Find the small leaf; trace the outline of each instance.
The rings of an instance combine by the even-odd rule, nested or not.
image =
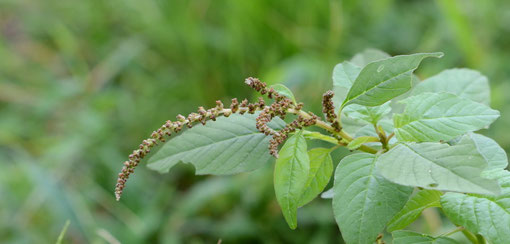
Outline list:
[[[336,145],[337,143],[338,145],[338,139],[336,139],[333,137],[325,135],[319,132],[303,130],[303,135],[306,139],[311,140],[320,140],[329,142]]]
[[[423,210],[432,207],[441,207],[440,202],[440,198],[443,193],[439,191],[433,190],[429,190],[425,189],[418,192],[409,199],[403,209],[398,212],[392,219],[389,223],[387,229],[390,233],[391,232],[402,229],[406,227],[413,222],[419,217]]]
[[[442,57],[443,53],[421,53],[417,54],[397,56],[377,61],[370,63],[364,67],[356,79],[348,93],[346,98],[341,107],[350,104],[358,104],[368,106],[377,106],[383,104],[391,99],[407,92],[411,87],[412,73],[418,66],[423,59],[429,57]]]
[[[149,159],[148,167],[162,173],[167,172],[175,165],[180,162],[189,163],[193,164],[196,169],[196,174],[213,174],[220,175],[240,173],[254,170],[266,164],[272,160],[268,148],[270,137],[265,135],[257,130],[255,126],[255,119],[257,115],[246,114],[242,115],[234,114],[227,118],[221,117],[215,121],[211,121],[204,125],[197,125],[166,142],[160,150]],[[286,125],[281,119],[276,118],[268,125],[274,129],[281,129]]]
[[[412,95],[417,95],[426,92],[431,92],[435,93],[442,92],[446,92],[454,94],[460,97],[466,98],[486,105],[490,105],[490,89],[488,79],[477,71],[468,69],[450,69],[442,72],[419,83],[412,91]]]
[[[486,238],[490,243],[499,244],[506,244],[510,238],[510,185],[508,184],[510,176],[508,171],[502,169],[501,172],[506,173],[501,175],[500,181],[504,194],[499,196],[468,195],[457,193],[447,193],[441,197],[441,204],[446,215],[453,223],[464,227],[471,232],[480,234]]]
[[[291,229],[295,229],[297,226],[297,209],[299,206],[301,196],[305,188],[307,182],[310,169],[310,160],[307,151],[307,145],[301,131],[300,131],[288,139],[279,152],[279,157],[276,161],[274,175],[274,186],[277,200],[281,208],[286,221]]]
[[[499,194],[500,190],[496,181],[482,178],[481,174],[488,165],[483,157],[477,150],[475,145],[472,140],[464,139],[458,144],[451,146],[447,144],[439,143],[405,143],[399,144],[386,153],[380,156],[377,162],[377,170],[387,179],[398,184],[429,189],[438,190],[472,193],[489,194]]]
[[[368,48],[370,49],[366,49],[362,52],[356,54],[350,61],[351,62],[356,65],[360,67],[363,67],[372,62],[384,59],[391,57],[390,55],[385,52],[382,51],[377,49],[372,49]]]
[[[424,93],[406,99],[401,102],[407,103],[403,114],[394,114],[395,136],[401,141],[414,141],[418,142],[439,141],[441,140],[448,141],[468,132],[479,130],[489,125],[499,117],[499,112],[484,105],[465,98],[462,98],[450,93]]]
[[[276,84],[271,86],[277,93],[286,97],[292,100],[294,104],[297,104],[296,100],[293,93],[292,92],[289,88],[282,84]]]
[[[505,169],[508,165],[508,160],[507,155],[504,149],[499,146],[497,142],[492,139],[480,134],[472,133],[465,136],[470,138],[474,143],[479,153],[484,157],[488,164],[487,170]]]
[[[394,231],[396,232],[392,232],[393,240],[393,244],[409,244],[413,243],[428,244],[457,244],[460,243],[453,239],[446,237],[434,237],[424,234],[414,232],[410,231]]]
[[[332,159],[330,153],[332,149],[322,148],[315,148],[307,152],[310,160],[310,171],[308,175],[308,179],[305,186],[303,193],[300,200],[299,206],[302,206],[308,203],[318,196],[317,195],[321,193],[329,182],[333,171],[333,164]]]
[[[376,137],[370,136],[360,136],[362,137],[358,137],[351,141],[347,146],[348,149],[350,150],[354,150],[358,148],[362,145],[369,142],[377,142],[380,140]]]
[[[371,124],[377,124],[378,121],[391,112],[390,101],[380,106],[369,107],[357,104],[353,104],[346,106],[343,110],[346,116],[356,120],[361,120]]]
[[[332,78],[333,80],[333,90],[335,94],[334,99],[333,97],[335,107],[339,107],[339,106],[345,99],[348,92],[361,70],[361,68],[347,61],[335,65]]]
[[[335,173],[333,201],[333,210],[337,224],[339,225],[343,237],[346,243],[373,243],[379,233],[383,231],[388,222],[403,206],[412,192],[413,188],[398,185],[391,182],[376,174],[374,167],[376,156],[372,154],[362,153],[349,155],[342,159],[337,168]]]

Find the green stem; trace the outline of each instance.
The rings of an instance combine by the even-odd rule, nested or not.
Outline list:
[[[463,230],[462,231],[462,232],[469,241],[474,244],[482,244],[484,243],[479,243],[478,238],[472,233],[465,229]]]
[[[459,226],[453,230],[448,232],[441,235],[439,236],[449,236],[460,231],[462,231],[466,229],[462,226]]]
[[[352,141],[353,139],[349,134],[342,130],[338,131],[335,130],[332,126],[321,120],[318,120],[316,124],[319,127],[326,130],[331,133],[339,136],[343,139],[348,143]],[[305,112],[301,110],[289,109],[288,112],[301,116],[307,119],[311,118],[312,116],[306,112]],[[377,150],[373,148],[366,146],[367,145],[363,145],[357,149],[368,153],[375,154],[377,153]]]

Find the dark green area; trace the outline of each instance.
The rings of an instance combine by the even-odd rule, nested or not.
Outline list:
[[[220,238],[225,243],[331,243],[341,241],[340,233],[333,218],[330,200],[316,200],[298,211],[299,228],[294,231],[289,229],[276,202],[272,181],[272,165],[253,173],[227,177],[195,176],[191,166],[179,166],[164,176],[140,166],[129,182],[122,200],[117,204],[113,194],[116,176],[128,154],[166,120],[194,111],[199,106],[213,106],[217,98],[227,103],[232,98],[254,97],[252,91],[243,84],[244,77],[259,77],[270,83],[284,82],[306,106],[319,114],[321,94],[331,87],[331,73],[334,65],[367,48],[378,48],[393,55],[437,51],[445,52],[443,59],[426,59],[416,73],[423,79],[446,68],[465,67],[479,70],[489,78],[492,89],[492,106],[503,114],[485,133],[510,151],[510,137],[507,131],[510,123],[510,1],[446,0],[429,1],[365,0],[325,1],[281,0],[236,1],[232,0],[113,0],[109,1],[91,0],[74,1],[54,0],[2,0],[0,4],[0,243],[55,243],[67,219],[71,223],[62,243],[105,243],[113,237],[124,243],[216,243]],[[452,227],[448,222],[433,222],[439,218],[433,213],[418,220],[413,229],[429,233],[436,233]]]

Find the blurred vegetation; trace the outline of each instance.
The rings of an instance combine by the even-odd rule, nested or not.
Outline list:
[[[510,24],[510,1],[447,0],[427,1],[381,0],[326,0],[322,1],[282,0],[237,1],[227,0],[122,0],[101,1],[97,0],[68,1],[56,0],[0,0],[0,243],[55,243],[68,219],[70,224],[62,243],[167,243],[216,243],[220,238],[225,243],[341,243],[340,233],[333,219],[330,200],[319,199],[299,211],[299,228],[292,232],[286,225],[275,200],[272,182],[272,165],[252,173],[228,177],[195,176],[191,166],[177,166],[169,174],[161,175],[141,167],[129,182],[122,200],[116,203],[113,194],[116,174],[130,151],[164,121],[195,110],[200,105],[211,106],[217,98],[227,101],[234,97],[251,97],[252,93],[241,81],[248,76],[260,77],[270,83],[283,82],[294,90],[298,99],[306,102],[308,108],[317,111],[321,94],[331,87],[331,70],[335,64],[366,48],[378,48],[393,55],[430,51],[442,51],[446,56],[440,60],[426,60],[417,73],[422,79],[446,68],[465,67],[477,69],[490,78],[493,94],[492,106],[502,112],[502,116],[490,129],[483,132],[498,141],[506,150],[510,151],[510,136],[507,131],[510,120]],[[429,233],[442,233],[452,225],[441,218],[439,212],[429,211],[412,228]]]

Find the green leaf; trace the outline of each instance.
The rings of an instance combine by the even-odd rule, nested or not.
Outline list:
[[[414,232],[410,231],[394,231],[396,232],[392,232],[393,240],[393,244],[409,244],[413,243],[428,244],[457,244],[459,243],[455,240],[447,237],[434,237],[424,234]]]
[[[338,139],[335,138],[330,136],[325,135],[319,132],[303,130],[303,135],[306,139],[311,140],[320,140],[324,141],[329,142],[336,145],[338,144]]]
[[[450,69],[442,72],[421,82],[413,89],[412,94],[417,95],[426,92],[431,92],[435,93],[442,92],[449,92],[461,97],[469,99],[486,105],[490,105],[490,89],[488,79],[477,71],[468,69]]]
[[[390,101],[380,106],[369,107],[361,105],[356,104],[352,104],[345,107],[343,111],[346,116],[359,121],[360,120],[372,124],[377,124],[378,121],[391,112]]]
[[[388,181],[375,173],[374,166],[377,157],[373,154],[361,153],[350,155],[342,159],[335,172],[333,200],[333,209],[336,221],[340,228],[343,237],[346,243],[373,243],[379,233],[383,231],[388,222],[403,206],[412,192],[412,188],[398,185]]]
[[[496,181],[483,178],[481,174],[488,165],[483,157],[477,150],[473,141],[468,138],[463,138],[463,140],[457,144],[452,146],[441,143],[405,143],[399,144],[386,153],[380,156],[377,163],[377,170],[387,179],[398,184],[437,190],[487,194],[499,194],[500,190]]]
[[[291,90],[289,88],[282,84],[276,84],[271,86],[277,93],[286,97],[290,99],[295,103],[293,104],[297,104],[295,97]]]
[[[330,153],[332,149],[322,148],[315,148],[307,152],[310,162],[310,170],[306,184],[303,192],[301,196],[299,206],[302,206],[308,203],[318,196],[317,195],[321,193],[329,182],[333,171],[333,164],[332,159]]]
[[[484,158],[488,164],[488,168],[485,170],[490,170],[505,169],[508,165],[508,160],[507,155],[504,149],[499,146],[497,142],[492,139],[482,135],[474,133],[469,134],[464,136],[470,138],[475,144],[478,151]]]
[[[480,234],[486,238],[490,243],[499,244],[506,244],[510,238],[510,186],[508,182],[509,175],[507,171],[500,170],[508,174],[502,174],[503,178],[499,180],[505,194],[497,196],[468,195],[457,193],[447,193],[441,197],[441,204],[446,215],[453,223],[464,227],[471,232]]]
[[[440,198],[443,193],[439,191],[433,190],[426,190],[420,190],[409,199],[403,209],[398,212],[392,219],[389,223],[387,229],[390,233],[391,232],[402,229],[406,227],[413,222],[419,217],[423,210],[432,207],[441,207],[440,202]]]
[[[307,151],[307,145],[305,139],[300,131],[289,138],[279,152],[279,157],[276,161],[274,175],[274,186],[277,200],[281,208],[286,221],[291,229],[295,229],[297,226],[297,209],[299,206],[301,196],[306,186],[310,169],[310,160]]]
[[[411,87],[412,73],[418,66],[423,59],[429,57],[441,57],[443,53],[421,53],[417,54],[397,56],[377,61],[370,63],[364,67],[356,79],[348,93],[346,98],[341,107],[350,104],[358,104],[368,106],[377,106],[383,104],[391,99],[407,92]]]
[[[332,78],[333,80],[333,90],[335,94],[334,99],[333,97],[335,107],[339,107],[346,97],[348,92],[361,70],[361,68],[347,61],[335,65]]]
[[[450,93],[424,93],[406,99],[401,102],[407,103],[404,114],[394,114],[395,135],[399,141],[414,141],[418,142],[439,141],[441,140],[448,141],[466,133],[478,130],[488,126],[499,117],[499,112],[484,105],[465,98],[462,98]]]
[[[189,163],[193,164],[196,169],[196,174],[215,174],[220,175],[231,174],[250,171],[259,168],[272,160],[272,158],[269,154],[268,148],[270,137],[259,132],[255,127],[255,119],[257,115],[247,114],[243,115],[234,114],[227,118],[221,117],[214,121],[209,122],[205,125],[197,125],[166,142],[160,150],[149,160],[148,167],[159,172],[167,172],[175,165],[180,162]],[[268,125],[274,129],[282,129],[286,124],[281,120],[276,118]]]
[[[360,67],[363,67],[372,62],[391,57],[390,55],[385,52],[382,51],[377,49],[370,49],[370,48],[356,54],[350,61],[351,62],[356,65]]]
[[[380,140],[376,137],[370,136],[360,136],[362,137],[358,137],[351,141],[347,146],[348,149],[350,150],[354,150],[358,148],[362,145],[369,142],[377,142]]]

